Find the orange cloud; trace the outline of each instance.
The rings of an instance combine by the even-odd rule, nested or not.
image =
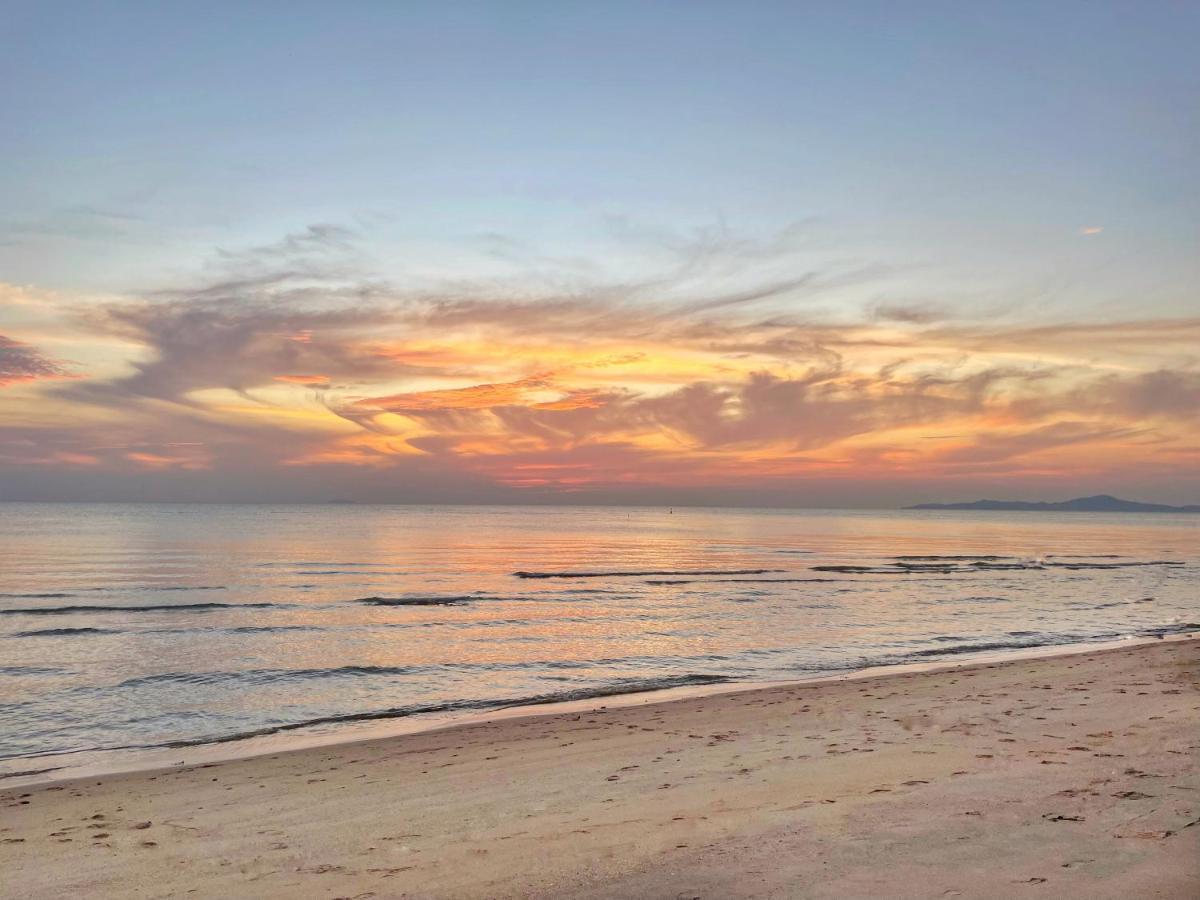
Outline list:
[[[539,410],[557,411],[581,409],[597,409],[604,405],[606,401],[607,392],[597,389],[583,389],[572,391],[557,400],[534,403],[531,408]]]
[[[457,410],[486,409],[498,406],[522,404],[531,393],[549,387],[547,376],[533,376],[513,382],[476,385],[464,388],[399,394],[358,401],[358,405],[400,413],[439,410]]]
[[[329,376],[325,375],[290,374],[274,376],[274,380],[279,382],[303,385],[328,385],[330,381]]]

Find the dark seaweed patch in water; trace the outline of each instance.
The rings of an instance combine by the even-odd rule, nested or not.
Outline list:
[[[59,615],[87,613],[140,612],[201,612],[219,609],[244,609],[291,608],[291,604],[259,603],[217,603],[213,603],[138,605],[132,606],[81,605],[51,607],[6,609],[0,609],[0,615]]]
[[[672,576],[711,576],[734,575],[758,575],[788,571],[783,569],[744,569],[742,570],[657,570],[635,571],[607,571],[547,572],[519,571],[512,573],[515,577],[526,579],[545,579],[558,578],[569,579],[621,577]]]
[[[40,637],[108,634],[117,634],[122,632],[116,630],[84,627],[85,628],[56,628],[15,632],[13,637]]]
[[[461,605],[483,598],[467,596],[433,597],[389,597],[374,596],[355,600],[354,602],[367,605],[380,606],[450,606]]]

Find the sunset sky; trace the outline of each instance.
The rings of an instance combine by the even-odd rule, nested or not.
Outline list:
[[[517,502],[874,506],[973,498],[1052,499],[1103,492],[1168,503],[1200,502],[1200,6],[1182,3],[285,3],[48,3],[8,6],[0,80],[0,499],[111,500]]]

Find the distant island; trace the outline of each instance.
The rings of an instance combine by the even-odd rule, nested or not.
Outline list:
[[[1173,506],[1124,500],[1110,495],[1103,494],[1057,502],[1039,502],[984,500],[956,503],[927,503],[904,507],[909,510],[974,510],[1058,512],[1161,513],[1200,513],[1200,505]]]

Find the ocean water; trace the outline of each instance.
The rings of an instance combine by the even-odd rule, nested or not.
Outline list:
[[[265,734],[299,735],[351,723],[724,681],[789,680],[884,664],[957,658],[975,653],[1170,633],[1200,628],[1200,516],[952,512],[867,512],[637,508],[0,504],[0,773],[36,769],[38,758],[169,746],[184,747]]]

